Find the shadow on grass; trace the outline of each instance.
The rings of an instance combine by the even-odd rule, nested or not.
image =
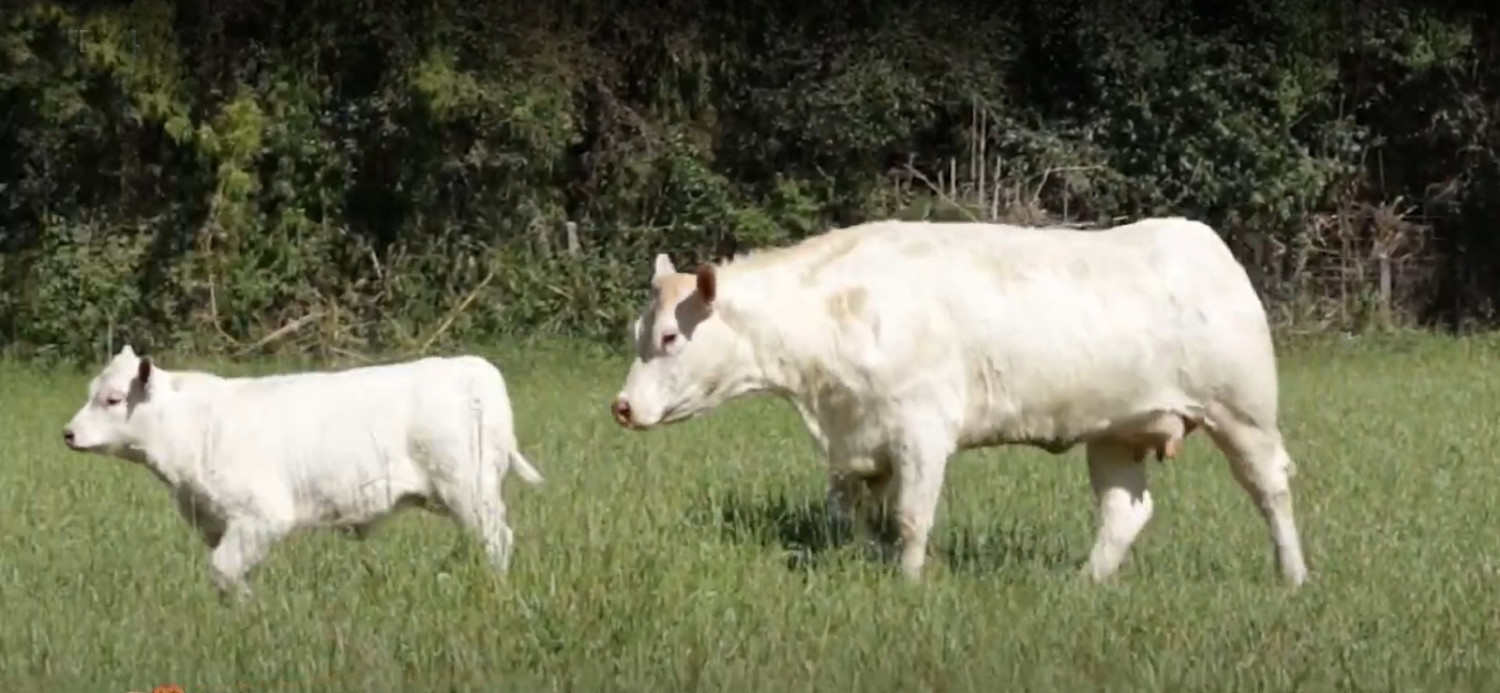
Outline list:
[[[779,548],[787,553],[788,570],[809,570],[827,567],[835,561],[852,557],[846,549],[853,549],[850,528],[836,524],[822,497],[808,498],[780,494],[756,496],[730,493],[711,499],[694,514],[697,524],[714,527],[728,540]],[[984,574],[1019,565],[1038,565],[1050,571],[1073,571],[1081,564],[1060,534],[1020,520],[1007,526],[938,528],[930,547],[930,561],[942,561],[955,573]],[[873,534],[887,546],[894,546],[898,535],[894,522],[887,517]],[[894,551],[863,550],[863,559],[893,564]]]
[[[825,566],[833,559],[839,548],[849,542],[850,536],[846,528],[837,527],[821,499],[792,498],[784,494],[757,496],[730,493],[709,499],[692,513],[694,524],[712,528],[731,541],[779,548],[787,553],[787,569],[802,570]]]

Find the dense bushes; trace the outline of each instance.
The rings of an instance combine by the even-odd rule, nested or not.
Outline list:
[[[869,0],[849,5],[786,2],[630,4],[287,2],[183,3],[30,4],[4,14],[0,47],[0,339],[25,353],[94,356],[111,337],[162,348],[239,353],[263,349],[360,352],[529,333],[569,333],[620,342],[625,317],[642,296],[652,254],[665,250],[684,262],[801,237],[832,225],[885,216],[1102,222],[1151,214],[1187,214],[1217,225],[1249,266],[1285,327],[1356,329],[1376,320],[1489,319],[1500,190],[1500,35],[1485,18],[1418,4],[1254,3],[1234,5],[1157,0],[1114,9],[1081,0],[923,3]]]

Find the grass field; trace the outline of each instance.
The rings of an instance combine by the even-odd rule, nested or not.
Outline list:
[[[952,461],[925,585],[907,585],[888,567],[818,544],[824,469],[789,405],[770,399],[740,401],[702,419],[645,434],[620,431],[606,413],[627,364],[558,347],[490,353],[509,378],[523,448],[549,481],[531,489],[513,478],[505,490],[518,543],[509,580],[489,579],[479,549],[445,520],[411,511],[361,544],[327,532],[293,535],[251,577],[257,599],[238,608],[220,604],[206,575],[206,553],[149,472],[113,460],[69,453],[59,430],[83,399],[89,374],[0,365],[0,690],[116,693],[176,682],[189,693],[288,691],[1025,691],[1500,690],[1500,426],[1500,341],[1407,338],[1382,342],[1344,341],[1282,350],[1283,427],[1300,470],[1293,487],[1313,580],[1299,593],[1285,589],[1275,572],[1264,525],[1204,435],[1192,436],[1182,458],[1152,467],[1157,513],[1114,583],[1095,587],[1074,576],[1091,545],[1094,523],[1081,448],[1059,458],[1021,448],[966,452]],[[438,572],[455,545],[463,547],[447,578]]]

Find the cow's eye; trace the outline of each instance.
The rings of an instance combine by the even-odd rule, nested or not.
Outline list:
[[[662,348],[665,349],[669,347],[676,342],[678,335],[679,334],[672,332],[661,334],[660,340]]]
[[[115,406],[121,403],[124,399],[119,395],[110,395],[106,397],[106,406]]]

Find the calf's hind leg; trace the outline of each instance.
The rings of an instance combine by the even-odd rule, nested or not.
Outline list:
[[[1278,430],[1249,424],[1226,416],[1227,421],[1208,429],[1212,438],[1228,459],[1234,477],[1250,497],[1267,523],[1278,566],[1285,580],[1293,586],[1299,586],[1307,579],[1307,570],[1295,521],[1290,479],[1295,472],[1294,463],[1285,448]]]
[[[513,542],[513,533],[506,522],[506,509],[500,490],[498,475],[491,467],[480,472],[477,479],[465,484],[448,483],[439,486],[438,494],[449,515],[464,529],[474,532],[481,540],[492,568],[499,574],[505,574],[508,570]]]
[[[469,402],[474,416],[469,439],[466,443],[450,440],[434,445],[430,451],[432,461],[437,469],[454,471],[434,484],[438,501],[459,525],[479,535],[490,563],[496,575],[508,573],[514,534],[506,522],[506,509],[501,492],[502,477],[509,465],[501,463],[509,452],[500,443],[505,439],[507,423],[502,425],[495,411],[486,411],[482,399],[476,397]]]

